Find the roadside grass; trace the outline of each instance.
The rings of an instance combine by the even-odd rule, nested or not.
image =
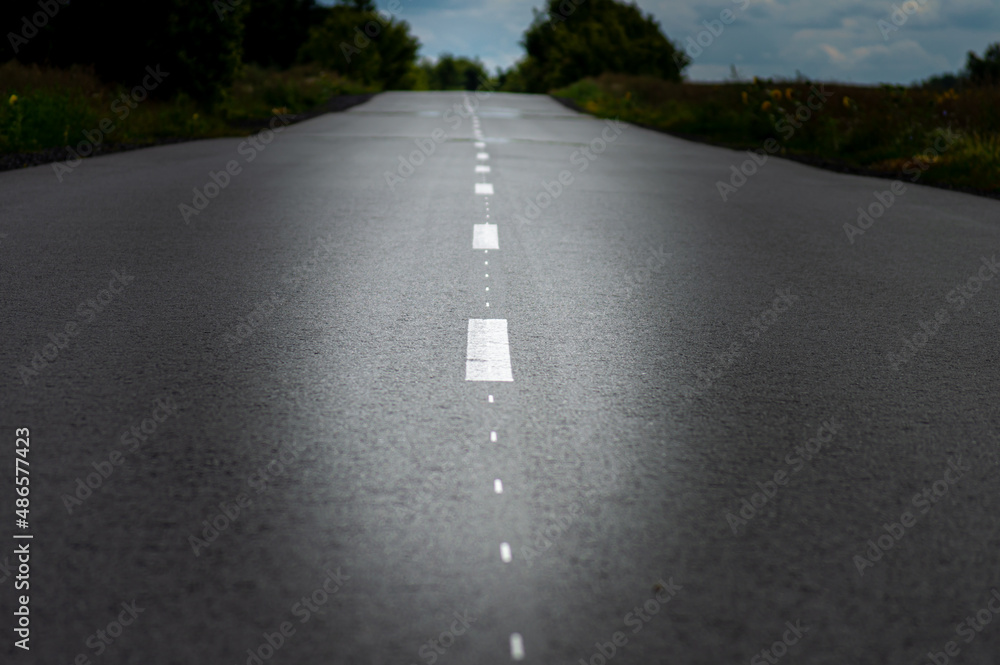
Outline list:
[[[943,92],[898,86],[859,86],[763,80],[718,84],[672,83],[653,78],[606,74],[596,79],[585,79],[552,93],[599,117],[613,117],[684,136],[738,149],[756,149],[772,137],[781,145],[780,154],[823,165],[914,179],[902,172],[921,168],[920,182],[1000,195],[1000,115],[995,110],[1000,102],[1000,88],[980,88]],[[814,86],[833,95],[820,105]],[[936,143],[950,146],[936,155],[929,151]],[[790,122],[797,112],[807,119]],[[817,110],[808,109],[807,103],[821,107]]]
[[[26,65],[11,61],[0,65],[0,153],[25,153],[76,144],[86,139],[84,132],[95,133],[104,119],[111,121],[115,128],[103,137],[107,143],[136,144],[156,143],[163,140],[247,135],[254,123],[266,120],[276,113],[291,114],[305,113],[323,105],[333,96],[375,91],[312,65],[296,67],[286,71],[265,70],[254,66],[246,66],[219,103],[208,109],[183,96],[170,100],[148,99],[135,103],[133,108],[120,102],[122,95],[128,96],[130,87],[105,85],[89,69],[76,66],[66,70]]]

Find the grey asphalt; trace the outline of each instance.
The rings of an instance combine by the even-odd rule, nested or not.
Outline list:
[[[0,525],[4,662],[161,664],[512,663],[511,634],[522,635],[526,663],[867,663],[1000,662],[1000,621],[988,607],[1000,580],[999,282],[989,265],[1000,249],[998,202],[911,184],[861,236],[844,231],[891,181],[836,174],[772,157],[724,202],[718,188],[749,156],[579,115],[542,96],[473,93],[492,173],[477,175],[471,121],[454,113],[466,94],[385,93],[362,105],[285,128],[259,150],[235,138],[192,142],[84,160],[59,182],[50,165],[0,174],[0,364],[4,369],[0,421],[9,461],[0,483],[7,518]],[[513,383],[465,382],[466,329],[470,318],[507,318]],[[14,647],[15,579],[14,532],[30,534],[30,653]],[[14,429],[30,428],[30,529],[14,528]],[[233,159],[241,170],[188,222],[179,209]],[[472,224],[486,222],[487,199],[501,249],[472,251]],[[435,150],[400,181],[386,182],[419,142]],[[541,196],[563,172],[568,183],[554,200]],[[494,196],[476,196],[473,184],[492,182]],[[500,561],[500,542],[510,543],[512,561]],[[548,204],[529,217],[528,199]]]

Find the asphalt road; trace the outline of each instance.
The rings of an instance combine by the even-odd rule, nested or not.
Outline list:
[[[750,157],[572,113],[546,97],[474,93],[387,93],[346,112],[318,117],[248,144],[239,139],[199,141],[85,160],[59,180],[50,165],[0,174],[0,289],[3,383],[0,420],[8,458],[1,480],[3,662],[164,664],[499,663],[731,663],[900,664],[1000,662],[1000,548],[999,280],[1000,210],[996,201],[909,184],[861,235],[844,231],[892,182],[835,174],[771,157],[743,182],[731,172]],[[29,527],[15,527],[16,429],[29,428]],[[15,646],[19,596],[28,594],[29,652]],[[506,320],[506,334],[470,340],[473,319]],[[499,249],[473,249],[474,225],[495,223]],[[28,543],[30,591],[17,590],[17,548]],[[741,183],[722,198],[718,181]]]

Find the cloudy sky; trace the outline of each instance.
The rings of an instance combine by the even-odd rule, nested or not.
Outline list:
[[[958,70],[964,65],[968,49],[981,54],[989,43],[1000,41],[1000,0],[910,0],[915,10],[897,30],[883,34],[878,21],[896,28],[891,19],[893,5],[901,6],[904,0],[638,0],[637,5],[657,19],[665,33],[676,43],[685,44],[706,30],[703,22],[717,20],[724,9],[733,9],[737,19],[716,37],[707,33],[700,38],[705,46],[687,72],[692,80],[720,80],[729,77],[731,64],[744,76],[794,76],[797,70],[814,79],[864,83],[908,83],[936,73]],[[421,55],[434,57],[445,51],[458,55],[479,56],[490,69],[511,66],[523,53],[518,42],[532,19],[532,7],[542,8],[544,0],[401,0],[402,8],[397,17],[409,22],[422,44]],[[390,0],[376,0],[379,8],[388,8]]]

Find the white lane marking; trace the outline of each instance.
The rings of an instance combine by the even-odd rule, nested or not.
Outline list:
[[[474,147],[478,149],[482,149],[486,147],[486,146],[485,142],[478,141],[474,143]]]
[[[518,633],[512,633],[510,639],[511,659],[518,661],[523,660],[525,655],[524,650],[522,636]]]
[[[489,154],[485,152],[479,152],[476,156],[476,160],[484,161],[489,159]]]
[[[488,291],[489,291],[489,287],[486,287],[485,290]]]
[[[501,559],[505,563],[510,563],[512,559],[510,544],[504,542],[500,544]]]
[[[490,195],[494,194],[493,185],[489,183],[475,183],[475,194],[480,195]]]
[[[501,479],[495,479],[494,484],[494,490],[496,494],[503,494],[503,485]]]
[[[494,402],[494,398],[493,395],[488,395],[488,401],[489,403],[493,403]]]
[[[491,442],[496,442],[497,440],[497,435],[496,431],[491,431],[490,434],[490,438]]]
[[[475,168],[475,173],[490,173],[492,168],[488,165],[477,165]]]
[[[468,328],[466,374],[466,381],[496,381],[513,382],[506,319],[469,319]]]
[[[498,238],[498,226],[494,224],[485,223],[487,224],[474,224],[473,245],[473,249],[499,249]]]

